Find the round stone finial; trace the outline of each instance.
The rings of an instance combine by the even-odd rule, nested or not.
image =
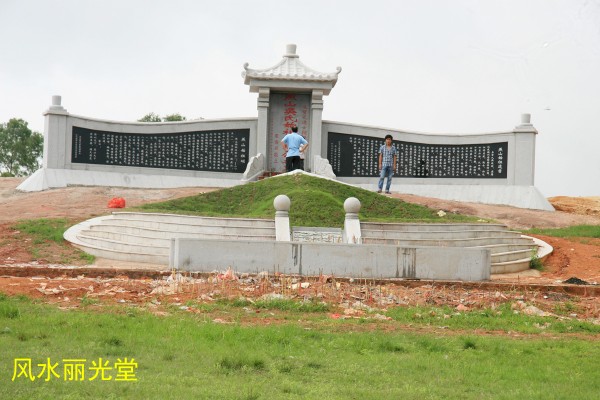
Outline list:
[[[344,209],[346,213],[352,213],[356,214],[360,211],[361,205],[360,201],[356,198],[354,197],[350,197],[345,200],[344,205]]]
[[[52,98],[52,106],[61,106],[61,96],[59,95],[53,95]]]
[[[288,196],[284,195],[280,195],[276,196],[273,202],[274,207],[276,211],[289,211],[291,203],[291,202]]]
[[[286,52],[285,56],[288,57],[297,57],[296,51],[297,47],[296,44],[289,44],[287,45],[286,46]]]
[[[531,118],[531,114],[527,113],[523,113],[522,115],[521,113],[521,124],[530,124]]]

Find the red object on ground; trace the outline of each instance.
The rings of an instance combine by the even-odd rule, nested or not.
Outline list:
[[[124,208],[126,204],[125,199],[121,197],[118,197],[111,199],[108,204],[108,208]]]

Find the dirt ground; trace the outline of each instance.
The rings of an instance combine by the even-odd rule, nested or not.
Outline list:
[[[74,223],[89,218],[109,213],[108,202],[112,197],[124,197],[128,207],[177,198],[213,190],[213,188],[135,189],[96,187],[72,187],[30,193],[16,191],[21,178],[0,178],[0,272],[0,292],[38,297],[67,308],[81,306],[83,299],[98,299],[115,302],[159,305],[166,302],[184,307],[185,302],[192,299],[210,302],[223,297],[242,297],[254,299],[264,296],[283,296],[301,298],[318,298],[340,305],[340,313],[333,316],[348,318],[363,314],[368,309],[379,310],[393,304],[422,305],[451,305],[460,311],[495,306],[504,302],[513,302],[534,307],[539,313],[554,313],[562,310],[571,317],[600,321],[599,291],[580,291],[575,295],[560,290],[530,289],[514,290],[522,285],[557,285],[572,277],[593,284],[600,283],[600,239],[571,240],[535,235],[554,247],[554,252],[544,263],[546,269],[542,273],[532,270],[527,273],[493,276],[492,285],[436,285],[426,282],[401,285],[378,282],[340,280],[333,277],[300,278],[263,275],[257,276],[238,276],[221,272],[196,277],[175,275],[161,277],[134,278],[129,274],[91,277],[84,273],[45,274],[54,267],[72,269],[86,263],[72,259],[66,264],[53,256],[52,247],[45,258],[33,257],[31,251],[35,244],[21,239],[14,225],[20,219],[65,218]],[[456,202],[394,193],[397,198],[447,212],[456,212],[495,220],[517,230],[533,227],[548,228],[584,224],[600,225],[600,197],[577,198],[557,197],[549,199],[558,211],[554,212],[520,209],[515,207]],[[156,266],[128,265],[107,260],[97,260],[91,268],[141,268],[156,269]],[[13,268],[31,270],[24,276],[8,272]],[[503,286],[493,287],[494,282]]]

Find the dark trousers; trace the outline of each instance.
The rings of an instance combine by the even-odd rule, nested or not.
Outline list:
[[[299,156],[292,156],[290,157],[286,157],[286,172],[290,172],[296,169],[301,169],[300,164],[301,160]]]

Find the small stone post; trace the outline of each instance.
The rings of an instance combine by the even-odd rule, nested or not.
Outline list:
[[[358,212],[360,211],[361,205],[360,201],[356,197],[351,197],[346,199],[344,203],[344,209],[346,213],[344,225],[344,242],[347,243],[360,244],[362,243],[360,223],[358,216]]]
[[[50,110],[57,111],[61,111],[65,112],[66,111],[62,105],[61,106],[62,97],[59,95],[53,95],[52,98],[52,105],[50,106]]]
[[[273,202],[274,207],[276,211],[275,215],[275,219],[276,241],[291,241],[290,230],[289,215],[289,211],[291,202],[288,196],[284,195],[277,195]]]

